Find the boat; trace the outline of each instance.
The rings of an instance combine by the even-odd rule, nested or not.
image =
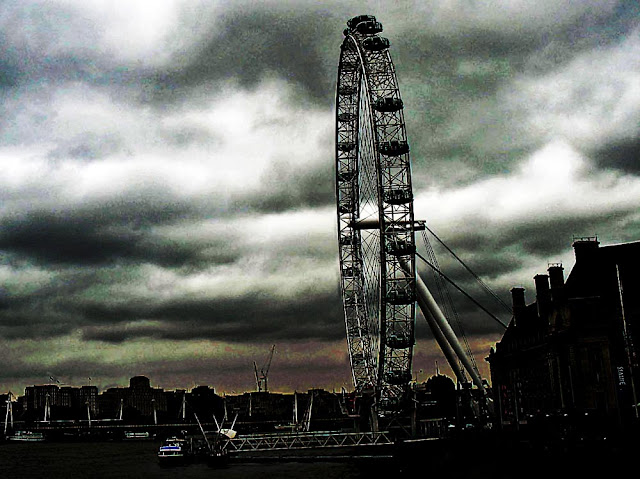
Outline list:
[[[202,436],[193,438],[193,453],[195,462],[206,462],[209,467],[223,467],[229,464],[229,456],[226,447],[230,437],[226,434],[218,431],[203,432]]]
[[[222,447],[211,448],[206,457],[206,461],[209,467],[214,467],[219,468],[227,466],[229,463],[229,457],[227,449]]]
[[[188,442],[184,439],[175,437],[171,437],[166,439],[160,447],[157,455],[159,464],[162,466],[168,466],[185,464],[191,457],[191,451]]]
[[[155,434],[151,434],[147,431],[125,431],[124,434],[124,440],[150,440],[155,439]]]
[[[28,442],[41,442],[45,441],[44,434],[40,432],[28,431],[17,431],[12,435],[7,436],[7,440],[11,441]]]

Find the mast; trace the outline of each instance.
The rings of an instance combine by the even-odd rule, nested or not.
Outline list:
[[[13,421],[12,400],[12,393],[9,391],[6,403],[7,403],[5,422],[4,430],[4,434],[6,435],[8,430],[9,418],[10,418],[11,427],[12,431],[14,426]]]
[[[47,392],[46,397],[45,407],[43,422],[46,422],[50,420],[50,396]]]
[[[156,400],[154,397],[152,400],[153,412],[154,424],[156,425],[158,424],[157,419],[157,413]]]

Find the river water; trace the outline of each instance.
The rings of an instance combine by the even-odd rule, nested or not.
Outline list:
[[[374,459],[370,461],[311,462],[232,463],[224,469],[213,469],[204,464],[192,464],[163,469],[157,464],[156,453],[160,443],[140,441],[141,442],[39,443],[8,443],[0,444],[0,477],[33,478],[221,478],[229,479],[239,478],[274,478],[343,479],[380,477],[380,466],[386,469],[393,466]]]

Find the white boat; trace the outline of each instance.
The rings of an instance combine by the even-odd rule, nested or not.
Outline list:
[[[40,432],[26,431],[17,431],[12,435],[7,436],[8,441],[32,442],[43,442],[45,439],[44,434]]]
[[[190,456],[189,448],[187,442],[183,439],[175,437],[171,437],[166,439],[159,449],[158,454],[158,460],[160,465],[175,465],[184,464]]]
[[[127,440],[148,440],[155,439],[155,434],[153,435],[151,434],[147,431],[125,431],[124,434],[124,439]]]

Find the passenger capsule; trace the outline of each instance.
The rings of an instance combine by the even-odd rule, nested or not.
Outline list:
[[[344,152],[348,152],[353,150],[355,147],[355,143],[351,142],[339,142],[337,146],[338,151]]]
[[[376,21],[372,21],[363,21],[357,24],[356,29],[360,34],[375,34],[379,33],[383,31],[383,27],[381,23]]]
[[[338,114],[338,120],[342,122],[351,122],[355,120],[356,119],[356,115],[354,113],[350,112],[346,112]]]
[[[353,86],[347,85],[343,85],[338,88],[338,92],[340,95],[349,96],[354,94],[357,92],[357,88]]]
[[[396,205],[410,203],[413,199],[412,193],[409,188],[395,188],[393,189],[383,191],[383,198],[386,203]]]
[[[356,267],[347,267],[343,269],[343,272],[344,276],[349,277],[355,277],[360,275],[360,268]]]
[[[409,347],[413,345],[413,341],[405,334],[398,334],[392,333],[387,336],[385,341],[388,347],[395,349],[404,349]]]
[[[393,256],[403,256],[412,254],[416,252],[415,244],[413,244],[403,239],[393,239],[387,241],[385,245],[385,251],[389,254]]]
[[[411,291],[403,289],[395,289],[387,291],[386,298],[387,302],[394,305],[404,305],[411,304],[415,300],[414,296]]]
[[[345,235],[341,235],[339,239],[340,246],[341,245],[349,245],[353,243],[353,235],[349,234]]]
[[[352,29],[356,28],[359,23],[368,21],[372,22],[376,22],[376,17],[371,15],[359,15],[354,17],[347,22],[347,26],[351,29]]]
[[[378,36],[374,36],[367,38],[363,41],[363,46],[366,50],[371,51],[375,51],[377,52],[390,48],[390,42],[387,38]]]
[[[395,112],[403,109],[403,101],[399,98],[385,97],[387,98],[380,98],[374,102],[373,107],[376,111],[385,112]]]
[[[386,373],[384,377],[385,381],[393,385],[400,385],[408,383],[411,379],[411,372],[406,370],[400,369],[391,370]]]
[[[380,142],[380,153],[387,156],[398,156],[409,152],[409,144],[405,141],[391,140],[393,141]]]

